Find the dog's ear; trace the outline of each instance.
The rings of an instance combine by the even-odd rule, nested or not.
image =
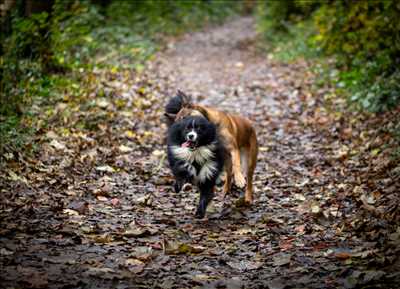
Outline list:
[[[176,117],[176,114],[170,113],[165,112],[164,115],[164,121],[166,122],[167,126],[168,127],[172,126],[175,121]]]
[[[192,103],[192,101],[191,97],[186,94],[185,93],[178,89],[177,92],[177,96],[179,96],[182,100],[182,106],[185,107],[190,107]]]
[[[164,115],[168,120],[170,120],[174,121],[176,117],[177,114],[169,113],[165,112]]]

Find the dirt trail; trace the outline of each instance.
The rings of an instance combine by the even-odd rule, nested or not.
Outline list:
[[[255,97],[250,89],[257,89],[260,84],[275,80],[269,68],[259,64],[264,62],[265,58],[255,52],[256,31],[252,18],[244,18],[214,29],[186,35],[176,43],[171,43],[166,51],[160,57],[160,69],[162,74],[170,76],[175,86],[191,94],[196,98],[209,105],[217,105],[223,109],[232,110],[249,115],[256,110],[255,108],[260,101],[264,101],[263,105],[274,100],[270,97],[265,98]],[[248,106],[243,107],[237,102],[245,98]]]
[[[350,233],[342,230],[342,219],[353,211],[353,206],[343,193],[351,179],[351,171],[336,166],[341,157],[341,143],[328,138],[329,130],[316,131],[314,124],[324,125],[327,121],[312,94],[313,77],[304,61],[288,65],[271,62],[254,48],[256,39],[253,18],[239,18],[224,25],[189,34],[172,43],[150,63],[142,76],[128,75],[106,75],[107,81],[96,83],[110,99],[94,98],[102,114],[94,114],[89,110],[79,112],[79,121],[85,120],[83,131],[74,126],[70,133],[58,138],[49,133],[39,157],[35,166],[30,162],[20,174],[27,177],[7,184],[7,192],[3,195],[9,200],[1,213],[1,246],[0,276],[4,285],[22,288],[273,288],[327,288],[352,287],[353,278],[366,278],[371,282],[382,277],[382,271],[367,271],[361,262],[359,266],[349,257],[360,258],[373,254],[375,245],[363,243]],[[260,145],[260,151],[255,180],[255,204],[250,208],[235,207],[236,195],[223,200],[218,195],[207,212],[208,220],[198,221],[192,218],[199,194],[190,189],[177,196],[173,193],[171,175],[165,163],[163,137],[166,127],[160,123],[164,103],[179,88],[200,102],[245,115],[254,121]],[[135,110],[118,107],[118,100],[140,109]],[[326,89],[320,87],[318,93],[324,94]]]

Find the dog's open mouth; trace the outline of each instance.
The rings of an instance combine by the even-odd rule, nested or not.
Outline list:
[[[195,149],[196,147],[196,143],[188,140],[189,141],[187,141],[181,144],[183,145],[180,146],[184,147],[187,147],[191,149]]]

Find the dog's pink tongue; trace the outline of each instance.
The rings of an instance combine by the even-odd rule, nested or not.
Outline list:
[[[189,147],[190,146],[190,142],[188,141],[185,142],[181,144],[183,145],[180,146],[185,147]]]

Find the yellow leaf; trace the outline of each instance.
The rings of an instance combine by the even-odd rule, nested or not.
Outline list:
[[[371,153],[372,156],[375,156],[379,154],[380,150],[379,148],[372,150]]]
[[[126,132],[125,130],[125,136],[130,137],[128,138],[133,138],[137,135],[136,134],[135,132],[131,130],[127,130]]]

